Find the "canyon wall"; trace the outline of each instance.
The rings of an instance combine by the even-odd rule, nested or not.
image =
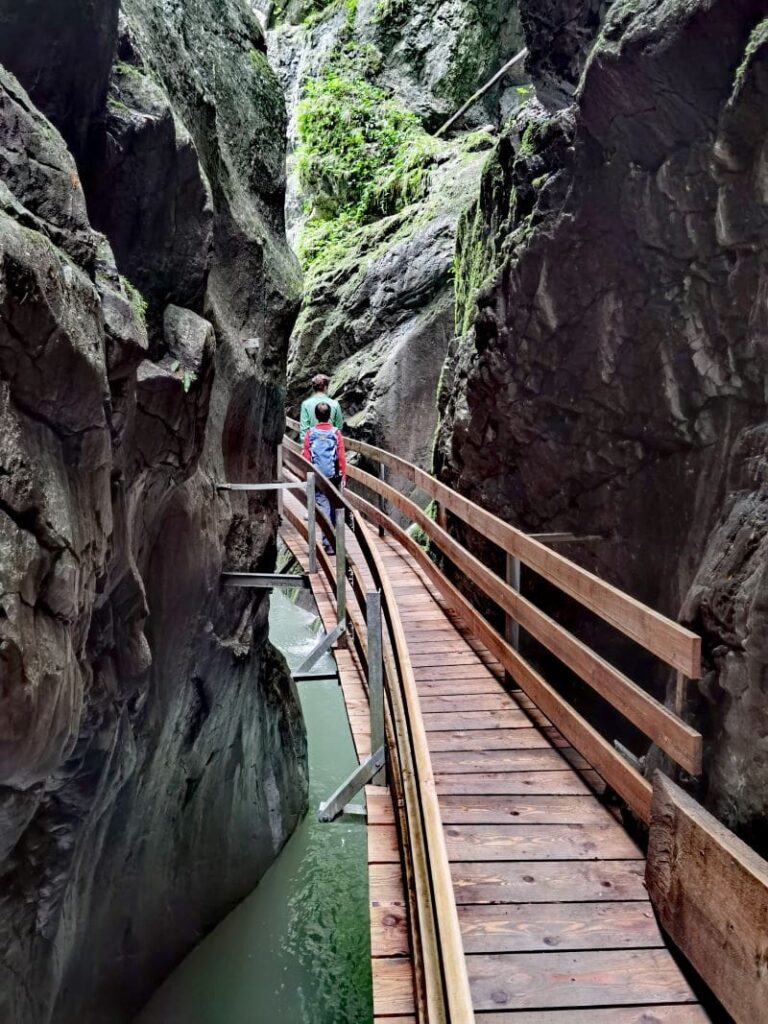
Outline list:
[[[457,333],[443,375],[435,463],[439,476],[486,507],[528,531],[560,530],[603,535],[600,543],[575,551],[577,558],[632,594],[703,632],[706,676],[692,687],[688,713],[705,733],[706,760],[702,794],[715,811],[753,841],[766,841],[768,736],[763,629],[765,550],[766,295],[768,27],[759,0],[681,0],[577,4],[569,0],[521,3],[521,18],[531,49],[528,67],[539,95],[512,119],[485,172],[479,201],[462,219],[457,244]]]
[[[154,986],[197,939],[258,882],[306,808],[306,746],[297,696],[284,662],[267,641],[268,598],[262,593],[221,589],[222,569],[271,569],[275,554],[276,513],[273,499],[229,498],[215,489],[222,479],[273,479],[276,443],[282,433],[286,343],[296,314],[300,277],[283,229],[285,108],[255,17],[240,0],[142,0],[21,2],[0,0],[0,513],[0,901],[0,1019],[18,1024],[128,1022]]]

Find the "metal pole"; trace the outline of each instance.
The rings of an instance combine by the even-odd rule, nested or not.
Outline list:
[[[317,531],[316,516],[316,481],[314,473],[308,473],[306,481],[307,505],[309,573],[314,575],[317,571],[316,529]]]
[[[507,553],[506,556],[506,581],[515,591],[520,592],[521,576],[521,565],[520,560],[516,557]],[[515,650],[519,650],[519,625],[508,613],[505,617],[505,637],[507,641]]]
[[[282,443],[277,446],[277,482],[280,483],[283,481],[283,448]],[[282,489],[278,489],[277,504],[278,515],[282,518],[283,512],[283,496]]]
[[[385,468],[383,464],[379,462],[378,471],[379,480],[385,483]],[[383,495],[379,494],[377,497],[378,510],[384,515],[384,500]],[[385,532],[383,525],[379,525],[378,530],[378,534],[380,538],[384,538]]]
[[[336,554],[336,586],[337,624],[344,624],[346,620],[346,552],[344,508],[336,510],[335,538]],[[343,633],[339,640],[339,647],[345,647],[347,642]]]
[[[366,605],[366,617],[368,648],[367,652],[368,668],[368,690],[371,731],[371,750],[377,750],[385,744],[382,644],[381,593],[377,590],[367,594]],[[387,780],[383,769],[373,780],[374,785],[385,785]]]

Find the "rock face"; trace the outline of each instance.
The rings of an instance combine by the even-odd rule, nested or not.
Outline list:
[[[20,1024],[110,1024],[130,1020],[150,991],[193,943],[257,882],[306,808],[306,748],[297,697],[284,663],[267,641],[267,598],[220,588],[222,568],[268,568],[275,558],[275,509],[270,501],[222,498],[215,484],[224,479],[271,479],[282,425],[282,367],[296,306],[298,271],[284,241],[282,213],[285,112],[257,25],[238,0],[174,5],[146,0],[125,2],[119,32],[115,7],[72,2],[44,4],[0,3],[0,55],[32,88],[35,102],[13,76],[0,67],[0,699],[0,870],[3,882],[0,933],[0,1019]],[[243,342],[258,339],[249,356]]]
[[[563,530],[602,534],[606,541],[583,555],[600,573],[667,614],[676,615],[693,581],[684,616],[703,632],[710,666],[697,715],[706,735],[706,797],[728,821],[748,834],[767,812],[766,719],[752,710],[764,704],[761,610],[763,467],[756,451],[766,417],[765,247],[768,206],[765,159],[767,63],[765,5],[757,0],[645,3],[614,2],[587,59],[574,104],[558,111],[552,77],[564,73],[561,99],[582,61],[589,25],[545,39],[540,4],[523,4],[522,21],[531,37],[534,74],[541,61],[545,107],[535,102],[512,125],[485,177],[480,201],[460,229],[458,272],[465,333],[455,344],[444,374],[436,464],[441,476],[487,507],[528,530]],[[593,29],[598,29],[598,5],[580,5]]]
[[[323,181],[322,167],[308,176],[318,187],[303,188],[298,169],[303,141],[298,115],[308,84],[324,77],[333,84],[361,82],[360,90],[379,90],[371,106],[392,102],[405,118],[433,130],[443,123],[519,46],[518,5],[460,0],[408,4],[362,0],[356,4],[291,3],[279,5],[268,47],[288,97],[290,117],[289,139],[299,158],[289,162],[289,233],[301,248],[319,210],[335,204],[341,208],[338,231],[331,223],[332,256],[306,264],[304,303],[289,349],[288,401],[294,412],[308,391],[311,377],[321,369],[332,377],[331,392],[343,403],[350,432],[424,465],[429,464],[436,421],[435,394],[454,324],[453,259],[457,221],[476,195],[481,169],[492,140],[486,132],[438,145],[429,135],[414,133],[413,157],[404,156],[400,181],[393,173],[380,209],[358,214],[363,203],[343,181],[344,195],[340,197]],[[514,77],[471,109],[461,128],[497,123],[501,111],[519,98]],[[399,159],[385,156],[382,165],[397,165]],[[410,190],[412,194],[404,201],[396,193]]]

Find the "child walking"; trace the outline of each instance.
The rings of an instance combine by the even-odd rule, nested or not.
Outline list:
[[[333,426],[331,422],[332,409],[328,403],[322,402],[315,407],[316,425],[307,430],[303,443],[303,457],[312,464],[316,470],[328,479],[339,489],[346,485],[346,463],[344,441],[340,430]],[[335,528],[336,511],[327,497],[318,489],[316,493],[316,505]],[[323,544],[327,553],[332,553],[332,547],[327,538],[323,535]]]

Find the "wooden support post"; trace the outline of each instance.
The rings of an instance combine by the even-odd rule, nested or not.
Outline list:
[[[436,517],[435,521],[440,528],[447,531],[448,527],[447,520],[447,511],[443,504],[437,501],[435,502],[436,510]]]
[[[520,560],[507,552],[506,557],[505,576],[506,582],[518,592],[520,591]],[[508,613],[505,614],[504,633],[505,639],[515,651],[519,651],[519,624]],[[514,680],[509,672],[505,672],[505,681],[508,686],[515,685]]]
[[[675,714],[682,719],[684,710],[687,681],[686,677],[682,671],[678,670],[676,676],[674,707]]]
[[[317,573],[317,552],[316,548],[317,542],[316,533],[317,529],[316,518],[316,481],[314,473],[308,473],[306,480],[307,508],[308,540],[308,566],[310,575]]]
[[[381,593],[377,590],[367,594],[366,607],[368,682],[368,690],[371,730],[371,750],[377,750],[385,744],[382,640]],[[373,779],[374,785],[386,785],[386,775],[384,769]]]
[[[346,623],[346,547],[344,509],[336,509],[335,538],[336,556],[336,588],[337,622],[340,626]],[[338,646],[342,648],[346,648],[346,633],[340,635]]]

